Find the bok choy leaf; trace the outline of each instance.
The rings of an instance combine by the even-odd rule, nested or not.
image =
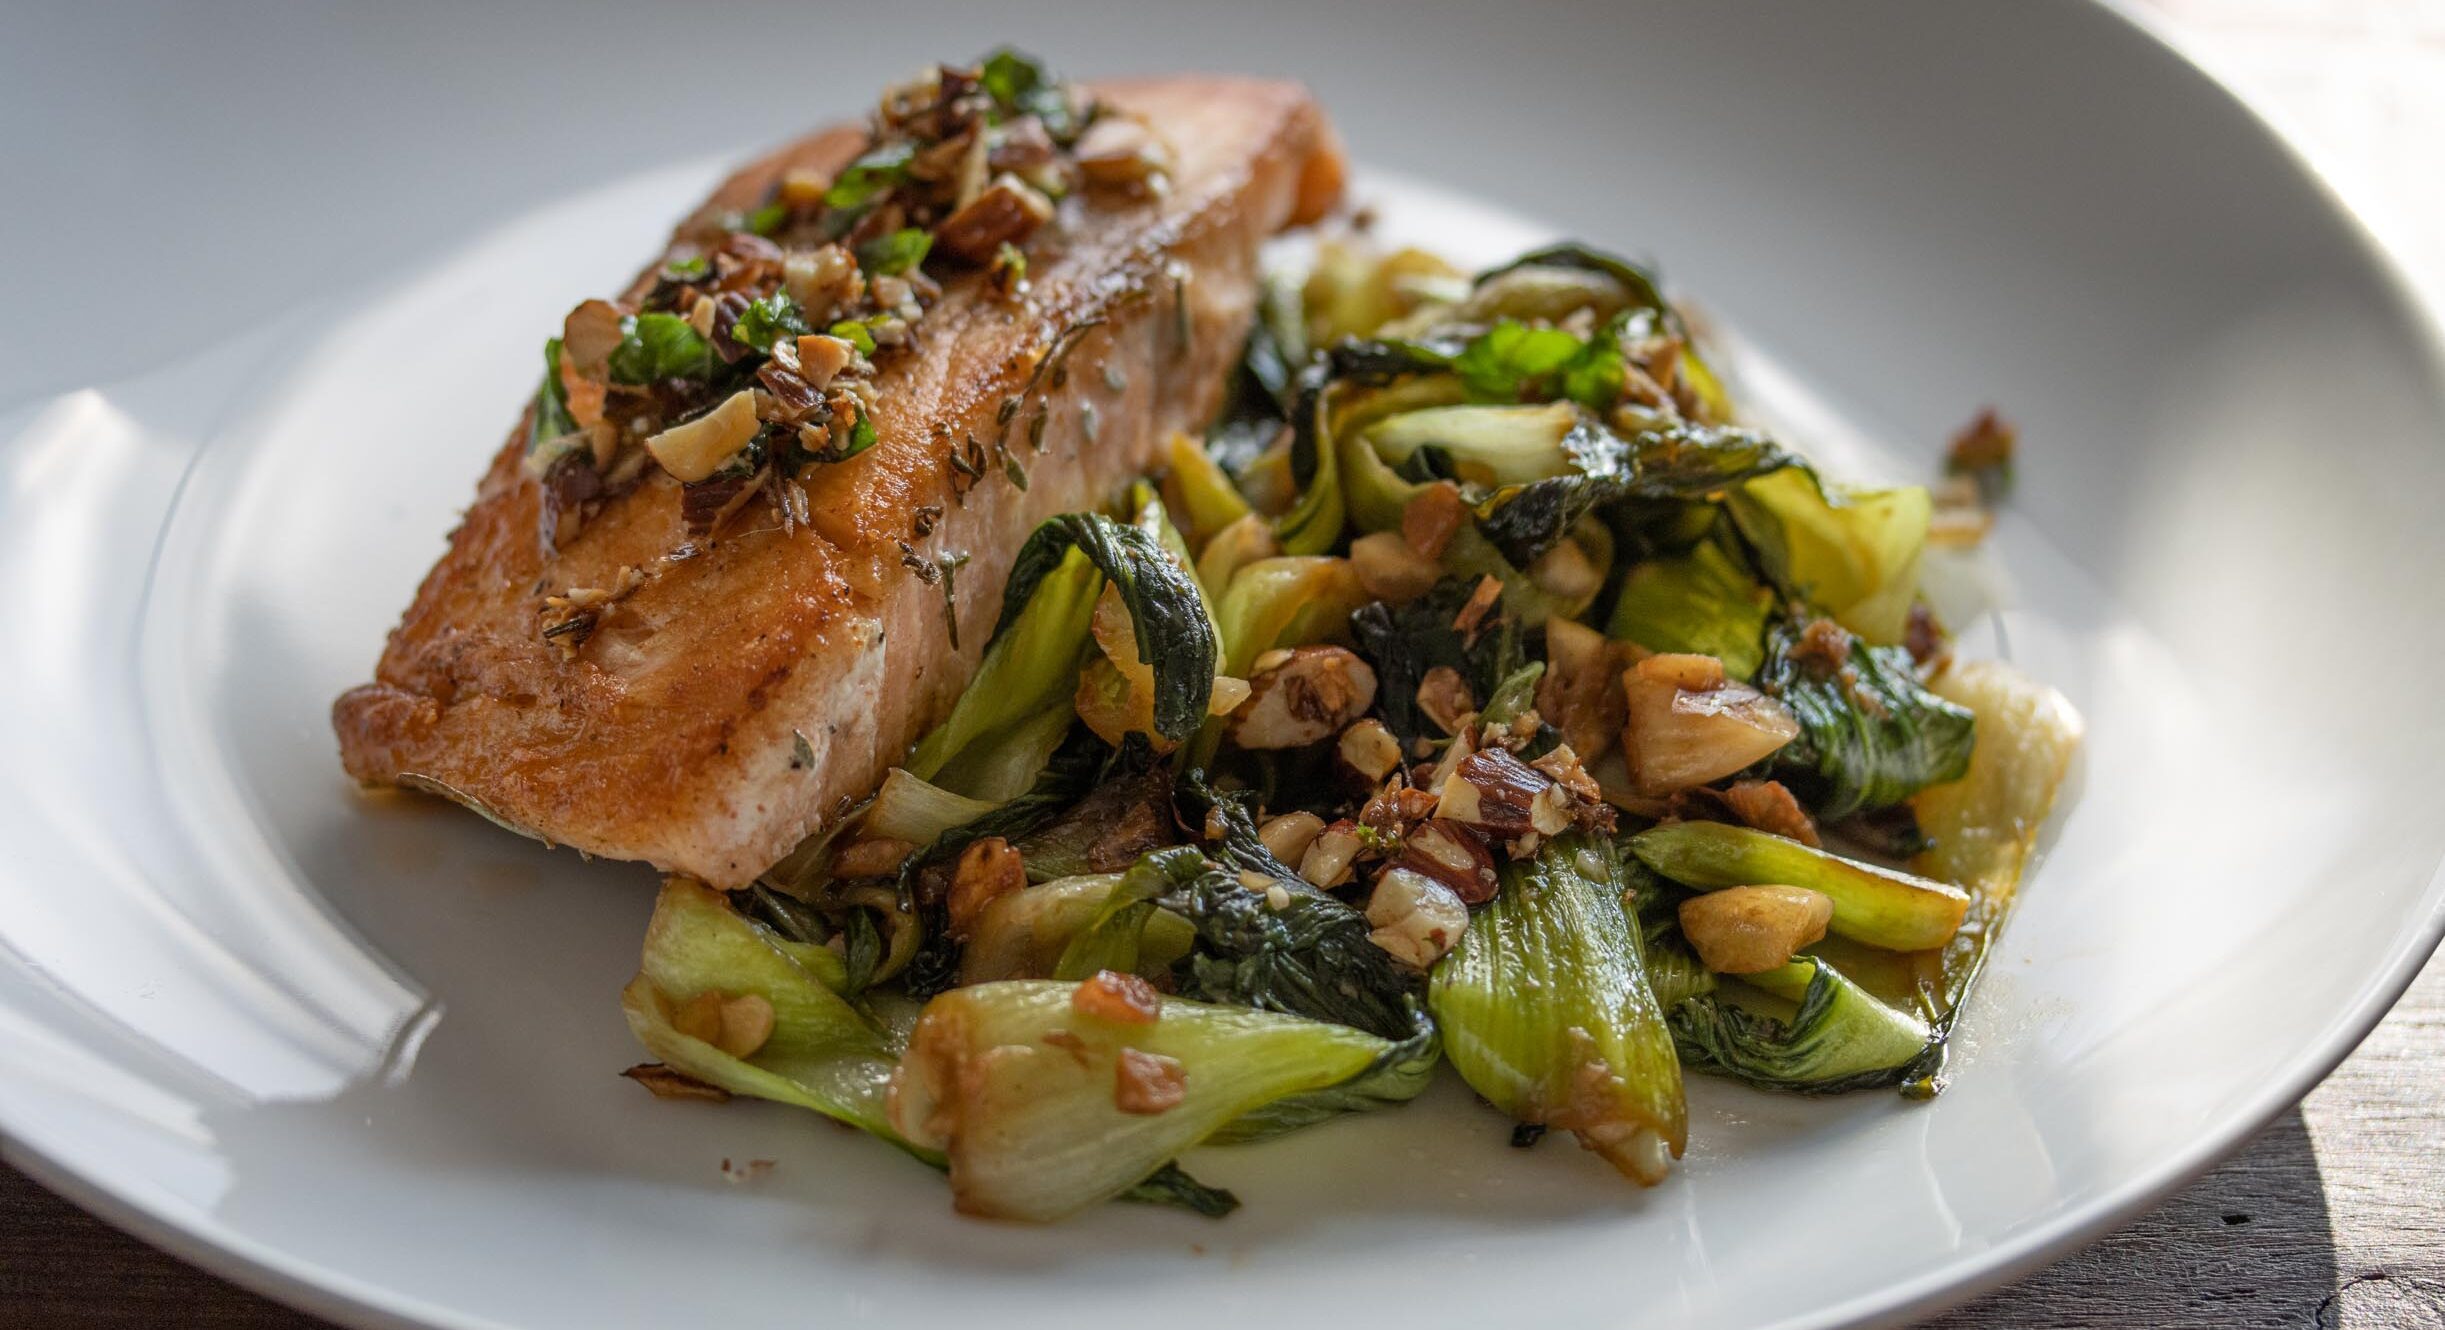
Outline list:
[[[1680,1072],[1664,1017],[1644,972],[1639,936],[1624,908],[1622,867],[1610,843],[1575,832],[1550,839],[1534,857],[1506,864],[1499,895],[1476,914],[1456,947],[1433,970],[1428,1005],[1443,1030],[1445,1052],[1471,1088],[1520,1122],[1569,1130],[1623,1174],[1648,1186],[1661,1180],[1685,1144],[1686,1117]]]
[[[1711,996],[1691,998],[1670,1009],[1669,1020],[1684,1066],[1726,1076],[1760,1089],[1815,1094],[1832,1094],[1901,1083],[1930,1047],[1931,1031],[1926,1022],[1882,1003],[1821,958],[1804,957],[1773,971],[1743,977],[1747,982],[1798,1002],[1797,1012],[1787,1021],[1766,1017]]]
[[[1969,768],[1977,732],[1973,714],[1922,687],[1907,648],[1867,646],[1830,622],[1815,627],[1816,645],[1803,649],[1804,626],[1788,622],[1775,631],[1757,685],[1779,700],[1800,724],[1800,734],[1775,755],[1775,766],[1822,820],[1833,821],[1896,805],[1928,786],[1956,780]]]
[[[1858,862],[1763,831],[1716,822],[1691,821],[1653,827],[1630,838],[1628,848],[1654,871],[1683,885],[1705,891],[1760,883],[1793,886],[1822,893],[1833,901],[1832,931],[1842,936],[1900,952],[1946,946],[1960,926],[1970,899],[1961,889],[1914,875]]]
[[[1130,614],[1138,657],[1154,670],[1154,721],[1157,733],[1175,742],[1192,735],[1207,713],[1218,653],[1215,630],[1194,577],[1166,548],[1163,539],[1140,526],[1118,522],[1096,514],[1073,513],[1051,518],[1037,528],[1015,557],[994,641],[1021,620],[1039,586],[1065,566],[1073,551],[1083,553],[1119,595]]]
[[[1225,1126],[1290,1095],[1329,1089],[1366,1073],[1388,1054],[1388,1042],[1345,1026],[1170,997],[1134,1010],[1081,997],[1109,982],[1100,976],[1084,982],[1009,981],[965,987],[935,998],[920,1017],[893,1086],[891,1123],[913,1141],[946,1157],[956,1205],[965,1213],[1041,1221],[1055,1219],[1127,1191]]]

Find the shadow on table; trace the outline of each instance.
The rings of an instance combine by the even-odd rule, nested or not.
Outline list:
[[[2163,1205],[2071,1257],[1929,1324],[1936,1330],[2038,1326],[2124,1330],[2132,1326],[2323,1327],[2345,1323],[2339,1314],[2355,1301],[2339,1297],[2337,1259],[2322,1175],[2304,1119],[2296,1107],[2238,1154]]]

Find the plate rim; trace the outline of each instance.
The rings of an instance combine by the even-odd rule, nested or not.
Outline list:
[[[1776,1330],[1826,1330],[1916,1322],[1968,1302],[2077,1252],[2201,1177],[2256,1138],[2332,1073],[2388,1016],[2445,939],[2445,863],[2438,864],[2419,893],[2415,921],[2346,1007],[2255,1097],[2188,1145],[2087,1203],[2073,1207],[2012,1237],[1906,1281],[1776,1323]],[[228,1229],[205,1214],[147,1187],[115,1188],[0,1124],[0,1157],[50,1192],[179,1261],[285,1306],[361,1330],[517,1330],[507,1322],[442,1306],[392,1285],[373,1282]],[[2445,400],[2445,311],[2413,281],[2393,241],[2300,144],[2288,127],[2190,49],[2168,19],[2140,8],[2138,0],[2090,0],[2089,6],[2200,82],[2304,180],[2360,257]],[[53,393],[18,405],[38,409]]]

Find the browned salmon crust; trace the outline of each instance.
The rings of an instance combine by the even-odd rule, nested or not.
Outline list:
[[[1128,480],[1153,467],[1171,431],[1198,428],[1214,413],[1253,311],[1259,244],[1281,227],[1320,216],[1338,197],[1343,166],[1324,118],[1302,89],[1274,82],[1196,77],[1104,83],[1091,92],[1150,123],[1174,153],[1170,193],[1155,201],[1073,199],[1032,262],[1027,292],[1003,297],[978,276],[955,279],[921,323],[919,345],[881,367],[873,449],[807,477],[813,527],[726,535],[702,556],[674,565],[608,616],[572,659],[539,636],[539,592],[611,584],[620,568],[645,565],[686,541],[678,484],[661,474],[610,504],[557,553],[537,539],[541,492],[523,464],[524,423],[496,456],[465,518],[389,640],[375,678],[338,699],[333,715],[347,772],[368,785],[409,785],[445,793],[518,830],[590,853],[651,863],[726,888],[744,884],[861,798],[947,710],[973,673],[998,612],[1010,559],[1044,517],[1108,503]],[[749,208],[789,169],[836,173],[862,149],[863,133],[843,126],[813,135],[745,168],[720,187],[708,207]],[[917,568],[966,557],[948,583]],[[996,449],[1027,475],[1022,491]]]

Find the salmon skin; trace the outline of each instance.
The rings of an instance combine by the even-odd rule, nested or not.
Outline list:
[[[1218,409],[1255,307],[1260,243],[1285,226],[1315,219],[1337,202],[1343,166],[1326,120],[1303,89],[1264,80],[1183,77],[1090,84],[1093,97],[1144,122],[1170,150],[1168,189],[1150,198],[1071,197],[1027,245],[1026,286],[1012,293],[981,270],[949,277],[907,349],[875,360],[871,448],[805,472],[806,522],[752,521],[711,541],[691,538],[678,482],[659,471],[605,504],[555,549],[544,487],[526,466],[527,422],[494,458],[472,506],[386,644],[374,679],[339,698],[333,715],[345,769],[361,783],[438,792],[537,839],[738,888],[847,813],[950,707],[975,670],[998,614],[1010,561],[1033,528],[1051,515],[1109,505],[1128,481],[1155,468],[1172,431],[1199,431]],[[751,210],[793,171],[834,177],[867,147],[866,131],[846,126],[819,132],[746,167],[723,184],[700,214]],[[539,633],[539,606],[557,589],[613,585],[627,569],[660,567],[572,651]],[[659,260],[630,289],[632,300],[653,285]]]

